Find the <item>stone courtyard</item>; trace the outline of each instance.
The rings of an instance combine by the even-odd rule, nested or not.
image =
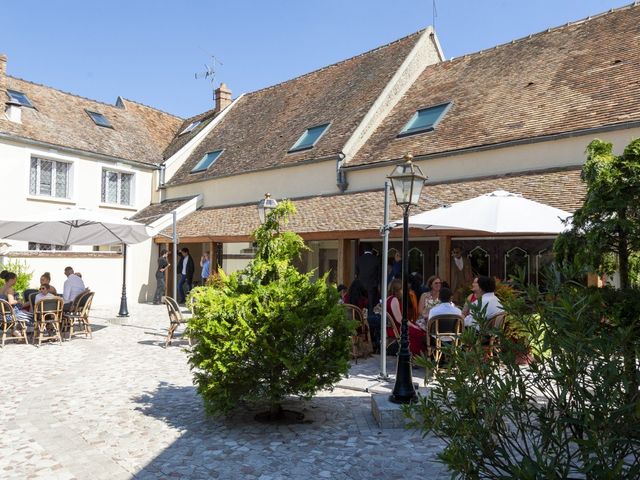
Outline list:
[[[449,478],[448,470],[435,459],[443,444],[439,439],[402,428],[379,428],[371,413],[371,391],[385,392],[389,385],[375,379],[380,369],[378,356],[353,365],[349,376],[332,391],[322,391],[310,402],[292,401],[289,407],[304,412],[305,422],[286,425],[265,425],[254,420],[255,412],[238,413],[228,418],[212,418],[205,415],[202,402],[196,392],[183,348],[188,344],[180,339],[167,349],[162,348],[168,325],[165,307],[133,304],[129,319],[115,319],[116,309],[95,308],[91,319],[94,330],[93,341],[78,337],[62,345],[48,344],[39,348],[29,345],[8,343],[0,352],[0,361],[4,367],[0,391],[0,479],[106,479],[211,478],[274,479],[321,478],[342,479]],[[388,372],[394,373],[395,357],[388,360]]]

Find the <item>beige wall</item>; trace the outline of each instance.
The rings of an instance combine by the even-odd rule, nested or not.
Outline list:
[[[203,207],[258,202],[268,191],[275,199],[290,198],[322,193],[333,194],[339,192],[336,183],[336,160],[328,161],[260,172],[256,172],[167,188],[166,198],[178,198],[199,193],[203,194]]]
[[[619,155],[632,139],[640,137],[640,128],[631,129],[607,132],[546,142],[534,143],[451,156],[430,159],[416,162],[427,176],[430,183],[452,180],[466,179],[492,175],[578,165],[582,164],[586,159],[585,150],[589,142],[596,137],[613,143],[615,152]],[[384,168],[350,171],[347,177],[350,192],[382,187],[385,179],[393,169],[387,164]]]

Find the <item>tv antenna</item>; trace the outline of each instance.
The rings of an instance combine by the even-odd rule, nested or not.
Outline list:
[[[205,64],[204,65],[205,70],[203,72],[195,73],[195,79],[209,79],[213,84],[214,80],[216,71],[216,64],[223,65],[216,57],[212,55],[211,58],[212,60],[211,65]]]
[[[435,30],[436,24],[436,19],[438,15],[437,10],[436,4],[436,0],[432,0],[432,25]]]

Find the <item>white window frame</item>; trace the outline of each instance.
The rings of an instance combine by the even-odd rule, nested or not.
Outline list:
[[[107,205],[114,205],[127,207],[131,207],[135,205],[135,180],[136,176],[134,171],[127,171],[111,168],[103,167],[101,171],[100,182],[101,182],[100,189],[100,195],[101,203]],[[116,202],[110,202],[107,197],[108,197],[105,183],[106,179],[105,173],[117,173]],[[131,176],[130,195],[130,203],[122,203],[121,194],[121,184],[123,175],[127,175]],[[103,198],[103,187],[105,195]]]
[[[29,195],[54,199],[71,199],[73,173],[72,175],[73,166],[73,162],[65,161],[57,159],[48,158],[36,155],[31,155],[29,163],[29,174],[28,176],[29,180],[28,189]],[[51,186],[51,194],[41,194],[41,161],[52,162],[52,168],[51,175],[52,179]],[[57,179],[56,172],[58,164],[67,164],[67,176],[65,196],[57,196],[56,180]],[[31,163],[33,160],[37,160],[36,177],[36,191],[31,193]]]

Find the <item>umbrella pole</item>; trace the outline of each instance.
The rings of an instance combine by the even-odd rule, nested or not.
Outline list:
[[[387,360],[386,351],[387,336],[386,325],[387,303],[386,302],[387,297],[388,253],[388,246],[390,226],[389,223],[389,196],[390,182],[386,180],[384,188],[385,193],[384,198],[384,224],[382,228],[383,232],[382,272],[381,285],[381,303],[380,340],[380,377],[383,379],[388,379],[386,364]]]
[[[127,250],[127,246],[124,242],[122,245],[123,249],[123,271],[122,292],[120,305],[120,309],[118,313],[118,317],[128,317],[129,315],[127,304],[126,289],[126,266]]]

